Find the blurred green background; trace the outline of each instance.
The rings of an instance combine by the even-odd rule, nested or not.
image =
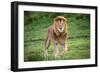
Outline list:
[[[59,15],[66,17],[68,21],[68,39],[67,43],[68,45],[69,51],[65,53],[63,57],[58,57],[60,58],[55,59],[53,55],[53,47],[54,49],[53,45],[50,46],[48,51],[49,53],[48,60],[64,60],[85,59],[90,58],[90,15],[88,14],[71,13],[62,13],[46,12],[36,12],[28,11],[24,11],[24,61],[42,61],[46,60],[44,58],[44,43],[45,37],[48,27],[52,25],[53,21],[53,19],[57,16],[61,16]]]

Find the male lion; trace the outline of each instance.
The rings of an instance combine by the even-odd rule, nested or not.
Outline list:
[[[48,30],[45,41],[45,57],[48,56],[48,48],[50,44],[50,42],[53,42],[54,46],[54,56],[57,57],[58,57],[59,53],[58,44],[60,44],[61,45],[63,49],[63,54],[66,50],[67,52],[67,45],[65,45],[67,34],[67,19],[65,17],[61,16],[56,16],[58,17],[54,18],[53,25],[52,26],[48,28]]]

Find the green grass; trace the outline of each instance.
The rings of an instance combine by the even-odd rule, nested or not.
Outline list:
[[[49,55],[48,56],[48,60],[64,60],[81,59],[86,59],[90,58],[90,21],[89,17],[91,17],[87,14],[77,14],[65,13],[67,14],[63,13],[49,13],[41,12],[43,13],[39,12],[31,12],[29,13],[25,12],[25,16],[24,18],[25,22],[23,23],[25,23],[24,28],[24,61],[28,62],[29,61],[43,61],[45,60],[44,55],[44,43],[45,37],[48,27],[52,25],[53,22],[53,18],[56,16],[61,15],[65,16],[68,20],[68,41],[66,41],[67,44],[69,49],[68,52],[67,52],[62,56],[56,59],[55,59],[53,54],[54,48],[53,44],[51,44],[48,51]],[[31,18],[30,16],[31,14]]]
[[[87,38],[77,38],[69,39],[68,42],[68,48],[69,48],[68,52],[65,53],[64,56],[59,58],[60,60],[67,59],[65,60],[69,59],[67,60],[72,59],[85,59],[90,58],[90,45],[89,47],[90,43],[88,36]],[[25,53],[23,54],[25,54],[24,58],[25,56],[25,61],[38,61],[42,60],[40,61],[45,60],[44,55],[44,41],[32,41],[30,42],[25,42]],[[54,49],[53,45],[51,43],[51,47],[50,45],[48,52],[49,53],[48,60],[55,60],[53,53]]]

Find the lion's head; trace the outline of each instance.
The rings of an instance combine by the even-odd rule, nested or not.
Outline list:
[[[53,28],[54,32],[58,35],[62,33],[66,33],[66,27],[67,29],[66,25],[67,27],[67,21],[65,17],[63,16],[56,16],[58,17],[54,18]]]

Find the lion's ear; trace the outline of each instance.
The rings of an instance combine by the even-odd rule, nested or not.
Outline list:
[[[54,17],[53,22],[56,23],[57,19],[55,18]]]
[[[65,19],[66,24],[68,22],[66,18]]]
[[[65,18],[64,19],[67,23],[67,18]]]

